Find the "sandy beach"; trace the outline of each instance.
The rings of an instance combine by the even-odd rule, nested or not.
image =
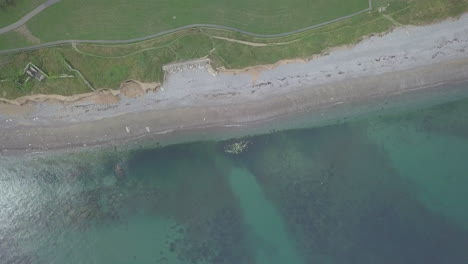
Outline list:
[[[238,127],[297,112],[329,108],[334,106],[418,90],[427,87],[445,87],[441,84],[468,82],[468,14],[459,18],[421,27],[411,26],[399,28],[382,36],[372,36],[354,46],[334,48],[325,55],[307,60],[295,60],[280,62],[275,65],[253,67],[245,70],[215,72],[207,67],[186,68],[169,73],[161,87],[156,84],[147,84],[144,94],[134,97],[126,93],[108,93],[99,98],[95,96],[84,97],[66,103],[55,100],[39,100],[45,102],[25,102],[19,105],[4,102],[0,104],[0,153],[4,155],[101,145],[109,143],[113,144],[147,136],[155,138],[190,130],[218,127]]]

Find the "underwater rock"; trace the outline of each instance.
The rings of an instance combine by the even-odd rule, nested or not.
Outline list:
[[[121,163],[117,163],[114,167],[114,173],[117,178],[121,179],[125,177],[125,173],[123,167]]]
[[[236,154],[236,155],[241,153],[247,149],[250,142],[243,140],[242,141],[227,145],[224,149],[224,151],[225,153]]]

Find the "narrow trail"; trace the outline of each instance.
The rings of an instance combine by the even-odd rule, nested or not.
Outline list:
[[[271,46],[280,45],[284,45],[289,44],[294,42],[299,41],[299,39],[291,41],[286,42],[270,43],[258,43],[246,41],[239,40],[228,38],[216,36],[212,36],[212,38],[238,43],[250,46],[259,47]]]
[[[402,24],[397,21],[392,17],[389,15],[387,15],[383,14],[385,15],[381,15],[388,20],[393,24],[398,27],[403,26]]]

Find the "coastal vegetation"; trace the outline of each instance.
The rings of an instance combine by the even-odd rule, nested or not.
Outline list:
[[[307,58],[317,54],[325,55],[330,47],[357,43],[366,36],[383,33],[399,26],[413,24],[417,25],[435,22],[445,18],[458,16],[468,10],[468,0],[373,0],[373,10],[337,22],[291,35],[273,38],[257,37],[227,30],[202,27],[182,30],[152,39],[135,43],[112,45],[89,43],[71,44],[0,55],[0,96],[11,99],[30,94],[57,94],[68,95],[87,92],[100,88],[118,89],[121,83],[129,78],[145,82],[163,81],[162,65],[173,62],[205,57],[211,58],[213,68],[237,69],[255,65],[271,64],[283,59]],[[49,34],[60,31],[51,30],[45,35],[34,29],[42,24],[41,17],[49,12],[58,12],[74,1],[65,1],[56,4],[26,24],[41,42],[65,38],[58,33],[55,37]],[[99,35],[98,29],[85,34],[92,34],[87,36],[73,32],[78,29],[65,23],[56,23],[70,31],[70,36],[64,39],[79,38],[122,39],[140,36],[147,33],[142,31],[129,32],[129,28],[122,28],[119,32],[136,35]],[[0,36],[0,50],[19,46],[32,45],[24,36],[24,32],[13,31]],[[41,82],[35,81],[23,82],[23,69],[28,62],[32,62],[48,74],[49,78]],[[267,34],[296,29],[303,26],[291,21],[287,28],[268,26],[268,30],[280,30],[275,32],[262,29],[259,25],[248,29],[252,31]],[[344,15],[344,10],[334,16],[325,14],[320,21],[309,21],[309,25]],[[348,10],[347,14],[353,13],[361,1],[353,1],[357,4]],[[168,28],[183,25],[172,21]],[[211,20],[211,23],[222,24],[222,21]],[[232,22],[231,26],[243,27]],[[80,72],[72,71],[69,65]],[[162,28],[155,28],[151,30],[165,30]],[[245,22],[244,18],[235,23]],[[119,31],[116,29],[106,34]]]

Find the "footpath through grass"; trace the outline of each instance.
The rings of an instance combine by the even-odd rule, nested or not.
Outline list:
[[[119,88],[120,83],[128,79],[135,79],[145,82],[163,81],[162,65],[172,62],[193,59],[208,56],[214,63],[214,67],[239,68],[255,65],[274,63],[278,60],[312,56],[323,52],[326,48],[358,42],[362,37],[375,33],[385,32],[397,26],[395,22],[403,24],[422,24],[439,20],[447,17],[460,15],[468,10],[468,0],[375,0],[374,11],[356,16],[350,19],[286,37],[271,39],[256,38],[224,30],[204,29],[196,29],[186,30],[143,42],[125,45],[70,45],[12,54],[0,55],[0,97],[13,98],[25,95],[42,93],[67,95],[91,91],[79,75],[68,69],[67,64],[78,70],[94,88]],[[42,82],[30,81],[23,86],[23,68],[30,60],[52,77]],[[376,10],[381,6],[387,6],[386,10],[380,13]],[[246,41],[241,43],[220,39],[220,37],[238,41]],[[249,42],[264,44],[264,46],[252,46]]]

